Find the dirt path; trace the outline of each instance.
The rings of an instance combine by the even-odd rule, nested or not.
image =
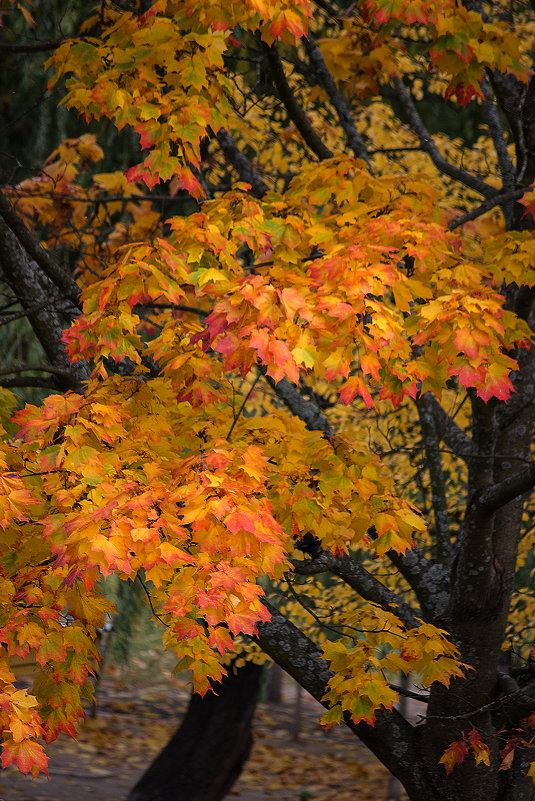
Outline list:
[[[189,689],[177,677],[148,683],[147,678],[120,681],[113,674],[105,676],[99,692],[99,711],[96,719],[85,722],[76,741],[63,736],[50,747],[49,779],[23,777],[13,768],[0,772],[0,801],[121,801],[168,739],[179,723],[189,697]],[[295,740],[296,704],[296,687],[288,680],[283,687],[283,704],[259,704],[255,722],[255,743],[251,757],[239,780],[229,795],[229,801],[355,801],[381,801],[386,798],[388,773],[344,726],[325,734],[318,724],[321,708],[310,696],[302,695],[299,735]]]

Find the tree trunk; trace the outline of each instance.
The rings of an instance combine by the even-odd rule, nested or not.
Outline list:
[[[227,677],[210,692],[201,698],[198,694],[193,694],[183,721],[175,734],[128,795],[125,801],[217,801],[223,799],[239,776],[251,750],[252,740],[251,724],[259,693],[262,666],[248,663],[234,672],[230,669]]]
[[[278,704],[282,702],[282,682],[283,672],[279,665],[272,663],[268,671],[266,693],[266,701],[269,703],[274,703]]]

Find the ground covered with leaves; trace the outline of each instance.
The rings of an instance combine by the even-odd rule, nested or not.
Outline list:
[[[97,716],[86,720],[76,741],[62,736],[47,749],[50,756],[49,779],[24,777],[13,768],[0,772],[0,801],[121,801],[178,726],[189,699],[189,690],[182,677],[173,677],[168,670],[168,657],[155,648],[132,661],[128,669],[107,668],[98,693],[99,700]],[[387,796],[388,773],[347,729],[339,727],[326,734],[317,723],[322,708],[305,693],[297,701],[297,689],[291,680],[284,679],[282,703],[260,703],[254,723],[255,742],[251,758],[228,797],[240,801],[373,801],[380,801]]]

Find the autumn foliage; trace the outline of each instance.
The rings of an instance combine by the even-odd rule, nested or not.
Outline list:
[[[223,675],[230,656],[276,659],[326,705],[325,726],[345,720],[402,779],[415,800],[433,769],[439,782],[470,764],[486,771],[481,798],[494,799],[517,753],[518,800],[531,799],[533,716],[519,686],[511,692],[521,711],[502,710],[496,688],[501,647],[512,643],[515,615],[530,613],[512,596],[516,562],[527,574],[531,536],[523,520],[523,497],[535,484],[530,452],[533,398],[533,160],[528,117],[517,124],[507,101],[513,90],[531,98],[533,18],[446,0],[438,3],[372,0],[338,8],[305,0],[241,0],[234,2],[159,0],[154,5],[105,3],[53,52],[49,86],[65,82],[65,104],[87,121],[106,119],[136,135],[136,161],[120,171],[98,168],[105,154],[93,133],[59,143],[39,174],[4,188],[1,211],[5,277],[45,347],[53,390],[38,405],[19,405],[6,380],[1,391],[0,716],[3,734],[2,764],[35,774],[47,766],[42,744],[74,729],[91,694],[96,630],[113,610],[102,586],[110,574],[142,583],[165,642],[201,694]],[[425,106],[439,98],[458,113],[486,114],[485,133],[461,160],[444,132],[431,136],[422,119]],[[430,705],[425,727],[411,727],[395,710],[398,673],[412,673]],[[34,649],[40,670],[31,691],[16,689],[9,659]],[[411,777],[395,761],[396,737],[405,743]],[[267,75],[268,90],[256,94],[253,60]],[[179,213],[160,213],[156,193],[179,206]],[[299,658],[315,660],[318,673],[300,673]],[[37,317],[56,313],[44,337]],[[301,544],[312,533],[316,546],[307,557]],[[56,255],[65,250],[74,256],[65,270]],[[422,728],[428,732],[428,751],[421,751]]]

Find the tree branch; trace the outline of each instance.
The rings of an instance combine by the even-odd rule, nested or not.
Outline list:
[[[386,554],[390,560],[398,569],[415,592],[422,609],[434,619],[441,614],[449,598],[448,590],[449,586],[448,578],[449,574],[446,568],[427,559],[416,547],[402,555],[391,550]],[[266,380],[273,390],[289,409],[294,414],[305,423],[308,429],[322,431],[329,439],[335,435],[334,430],[327,419],[313,400],[306,400],[295,386],[285,379],[277,383],[270,376],[266,375]]]
[[[496,206],[505,204],[514,200],[518,200],[526,193],[527,187],[519,189],[512,191],[498,194],[490,198],[471,211],[464,214],[452,220],[448,224],[448,230],[453,230],[467,222],[474,220]]]
[[[449,517],[447,503],[447,491],[438,439],[430,393],[425,393],[415,401],[419,416],[425,453],[425,463],[429,473],[434,521],[436,532],[436,557],[441,563],[446,564],[451,554]]]
[[[531,490],[535,487],[535,461],[529,464],[526,468],[494,485],[482,490],[474,502],[474,506],[479,510],[489,515],[493,514],[502,507],[513,500]]]
[[[463,459],[466,463],[474,454],[474,447],[471,438],[459,427],[448,413],[443,408],[434,395],[428,392],[424,396],[428,407],[434,419],[436,433],[439,439],[443,441],[456,457]]]
[[[44,388],[52,390],[57,389],[56,384],[50,379],[29,376],[25,378],[20,377],[16,378],[4,378],[0,379],[0,386],[5,388],[30,387],[35,387]]]
[[[329,438],[334,436],[334,430],[329,422],[316,403],[313,399],[306,400],[296,387],[284,377],[280,382],[275,382],[271,376],[265,374],[265,379],[274,392],[293,414],[303,421],[309,430],[321,431]]]
[[[57,293],[56,295],[45,299],[21,311],[6,315],[0,315],[0,327],[7,325],[19,319],[26,317],[31,313],[47,307],[51,304],[58,301]]]
[[[484,110],[487,121],[488,128],[494,144],[498,160],[503,184],[503,188],[507,191],[511,191],[515,185],[515,169],[509,154],[503,128],[499,117],[497,108],[492,95],[488,81],[485,77],[481,82],[481,88],[485,98]]]
[[[335,109],[349,146],[357,158],[364,159],[372,175],[373,173],[365,144],[357,130],[347,103],[338,89],[332,75],[326,65],[320,50],[310,33],[307,37],[302,37],[302,41],[306,49],[313,67],[323,88],[326,92],[332,105]]]
[[[489,487],[493,487],[494,458],[497,432],[496,403],[494,398],[485,404],[474,392],[470,392],[472,411],[472,439],[474,446],[474,454],[469,463],[466,511],[457,545],[455,570],[452,576],[453,606],[453,617],[459,619],[488,613],[491,602],[498,596],[495,578],[497,576],[494,564],[493,515],[477,502]]]
[[[306,114],[297,101],[287,81],[276,43],[270,46],[265,45],[265,50],[270,66],[273,80],[290,118],[294,123],[308,146],[321,160],[331,158],[333,154],[313,128]]]
[[[54,50],[58,48],[63,43],[64,39],[56,39],[58,40],[40,41],[25,43],[12,43],[0,42],[0,51],[3,51],[15,53],[30,53]]]
[[[231,135],[224,129],[220,129],[216,136],[227,162],[233,166],[238,173],[241,180],[251,185],[252,194],[259,199],[268,192],[269,188],[259,173],[253,166],[250,161],[239,149]]]
[[[440,153],[431,135],[423,123],[412,98],[408,90],[400,79],[395,79],[395,85],[411,125],[418,136],[423,150],[427,153],[439,171],[473,189],[489,199],[497,192],[494,187],[463,169],[448,162]]]
[[[37,263],[58,289],[62,291],[63,296],[78,307],[80,290],[75,280],[58,265],[41,245],[38,239],[27,227],[4,194],[0,191],[0,214],[4,219],[6,223],[31,258]]]
[[[413,548],[404,554],[391,550],[387,552],[388,558],[405,579],[416,595],[425,619],[435,623],[441,620],[450,599],[450,580],[449,567],[426,558],[419,549]]]
[[[327,552],[323,552],[319,556],[309,560],[291,560],[294,571],[300,575],[312,575],[323,572],[331,572],[340,578],[363,598],[396,615],[406,628],[415,628],[419,626],[420,622],[409,605],[400,599],[398,595],[386,587],[362,566],[356,559],[349,556],[335,556]]]
[[[62,372],[56,374],[54,386],[61,389],[79,389],[81,382],[89,377],[89,368],[84,360],[72,365],[68,359],[61,338],[66,319],[72,318],[74,309],[71,302],[61,299],[52,309],[48,303],[44,308],[41,304],[42,298],[57,294],[57,288],[31,257],[5,221],[4,217],[0,214],[0,262],[6,281],[27,314],[28,319],[52,367]],[[15,386],[16,379],[4,379],[4,385]],[[26,377],[24,385],[28,385],[30,379]],[[42,379],[32,379],[32,386],[38,380]]]
[[[254,638],[263,650],[307,691],[326,708],[330,707],[323,699],[332,673],[318,646],[267,601],[263,602],[271,614],[271,620],[257,624],[257,633]],[[402,781],[410,786],[411,780],[411,773],[417,763],[414,732],[413,728],[396,709],[389,711],[378,711],[374,726],[363,723],[355,724],[347,714],[344,718],[344,722],[386,766],[389,770],[394,771]],[[405,757],[400,760],[400,752]]]
[[[49,365],[33,364],[27,364],[13,367],[8,367],[4,369],[0,369],[0,376],[20,373],[32,371],[40,371],[64,377],[69,377],[72,375],[72,371],[66,370]]]

